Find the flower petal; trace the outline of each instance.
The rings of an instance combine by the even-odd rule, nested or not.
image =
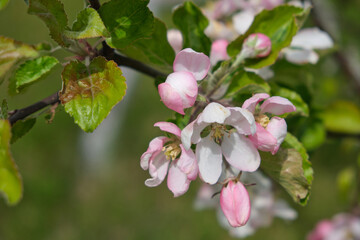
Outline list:
[[[251,210],[249,194],[243,184],[239,182],[235,183],[231,181],[226,185],[228,186],[222,188],[220,195],[220,205],[223,212],[229,223],[233,227],[238,227],[242,226],[246,224],[250,216]]]
[[[158,85],[158,89],[160,97],[163,102],[168,108],[177,112],[183,115],[185,114],[184,112],[184,108],[181,96],[180,95],[170,84],[166,83],[162,83]]]
[[[171,133],[179,137],[181,136],[181,130],[178,126],[173,123],[169,122],[158,122],[154,124],[155,127],[159,127],[160,129],[160,130]]]
[[[174,161],[176,162],[172,162],[170,166],[167,181],[167,185],[170,191],[172,191],[174,195],[174,197],[177,197],[183,195],[188,189],[190,184],[190,180],[188,179],[186,174],[183,172],[181,170],[177,165],[177,160]]]
[[[182,130],[181,135],[181,140],[183,145],[185,149],[189,149],[191,147],[191,143],[198,143],[201,139],[200,133],[207,125],[208,127],[208,123],[198,123],[198,120],[201,115],[200,113],[199,115],[194,121],[189,124]]]
[[[175,53],[177,53],[182,49],[183,43],[183,39],[182,35],[180,31],[176,29],[169,29],[167,32],[167,39],[172,48],[174,49]]]
[[[178,166],[180,170],[186,174],[188,179],[191,180],[195,180],[197,176],[199,170],[198,165],[195,154],[194,153],[192,150],[193,149],[186,150],[181,143],[180,145],[181,151],[182,149],[181,155],[177,162],[177,166]]]
[[[198,161],[199,167],[200,176],[204,182],[211,184],[215,184],[218,180],[221,174],[222,170],[222,160],[221,147],[213,141],[209,135],[201,140],[197,145],[196,150],[196,157]]]
[[[255,119],[252,113],[246,109],[241,108],[237,107],[236,107],[227,108],[230,110],[231,114],[225,121],[225,124],[233,126],[238,132],[238,133],[247,135],[254,134],[256,131]]]
[[[189,72],[193,74],[196,80],[202,80],[207,74],[209,70],[210,66],[210,59],[205,54],[201,53],[195,51],[190,48],[186,48],[177,54],[173,64],[173,68],[174,72],[183,71]]]
[[[244,171],[252,172],[257,170],[260,165],[260,156],[258,151],[249,139],[244,136],[234,132],[229,136],[224,136],[221,146],[222,152],[225,158],[229,163],[229,164],[238,169]]]
[[[152,178],[150,178],[145,181],[145,185],[149,187],[155,187],[161,184],[162,181],[164,180],[168,170],[169,160],[167,160],[164,154],[160,153],[154,158],[150,161],[149,168],[149,172]]]
[[[266,128],[267,131],[273,136],[274,136],[277,141],[275,148],[271,151],[273,155],[274,154],[277,152],[281,144],[284,140],[287,134],[287,126],[286,122],[283,118],[277,117],[272,117],[269,123]]]
[[[293,38],[291,44],[292,47],[300,47],[300,48],[312,50],[313,49],[323,49],[332,48],[334,44],[334,43],[332,39],[329,35],[329,34],[325,32],[320,30],[320,29],[315,27],[313,28],[308,28],[300,30]]]
[[[198,120],[198,123],[203,123],[201,122],[210,123],[216,123],[223,124],[226,118],[230,116],[230,110],[220,104],[213,102],[206,106]]]
[[[214,65],[219,61],[221,61],[229,59],[229,57],[227,53],[227,47],[229,43],[227,40],[223,39],[220,39],[213,42],[211,47],[210,60],[211,64]]]
[[[288,48],[284,51],[286,60],[292,63],[301,65],[302,64],[306,64],[308,63],[315,64],[318,62],[319,58],[318,54],[315,51],[306,49],[294,49]]]
[[[235,29],[235,31],[239,34],[244,34],[249,28],[254,20],[255,14],[252,10],[244,10],[246,11],[241,11],[241,12],[236,14],[232,17],[233,25]]]
[[[140,163],[141,167],[145,170],[147,170],[149,166],[149,162],[153,157],[161,152],[164,144],[168,139],[167,137],[156,137],[150,142],[147,151],[142,154]]]
[[[292,112],[296,110],[296,107],[287,99],[282,97],[276,96],[272,96],[274,97],[269,98],[266,100],[264,102],[261,106],[261,113],[266,113],[264,112],[270,113],[276,115],[280,115],[286,113]]]
[[[257,148],[262,151],[273,152],[277,145],[277,139],[269,132],[265,129],[258,123],[256,123],[256,129],[257,129],[255,134],[251,136],[248,137],[255,146]]]
[[[265,99],[271,97],[268,94],[264,93],[258,93],[253,96],[245,101],[242,106],[242,108],[244,108],[248,110],[253,113],[255,112],[256,105],[261,101]]]

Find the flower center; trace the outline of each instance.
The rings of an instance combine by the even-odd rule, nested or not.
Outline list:
[[[226,129],[225,125],[220,124],[216,123],[213,123],[211,127],[212,131],[211,136],[216,143],[220,144],[222,139],[224,135],[224,133],[226,130]]]
[[[256,116],[255,117],[255,121],[261,125],[262,127],[266,128],[270,120],[269,117],[263,114],[261,114]]]
[[[178,142],[173,142],[163,147],[162,151],[164,152],[164,156],[165,155],[167,160],[175,160],[180,153],[181,153],[181,149]]]

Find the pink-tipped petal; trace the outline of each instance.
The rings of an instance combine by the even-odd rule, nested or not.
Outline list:
[[[307,236],[307,240],[325,240],[328,235],[332,232],[335,226],[334,225],[331,221],[327,220],[323,220],[317,224],[315,230],[312,232]]]
[[[169,29],[167,32],[167,39],[172,48],[174,49],[175,53],[178,53],[182,48],[183,43],[183,39],[182,35],[180,31],[176,29]]]
[[[258,123],[256,123],[257,130],[255,134],[251,136],[248,137],[255,146],[257,148],[262,151],[273,152],[277,145],[277,139],[269,132],[265,129]]]
[[[192,149],[187,150],[182,146],[184,145],[180,144],[181,151],[181,155],[177,162],[177,166],[178,166],[180,170],[186,174],[188,179],[191,180],[195,180],[197,176],[199,170],[198,165],[195,154],[194,153],[192,150]]]
[[[269,37],[261,33],[254,33],[252,34],[251,34],[244,40],[243,45],[243,52],[246,53],[246,57],[249,58],[265,57],[269,55],[271,51],[272,45],[271,41]]]
[[[201,53],[195,51],[190,48],[186,48],[181,51],[177,54],[173,64],[173,68],[174,72],[183,71],[189,72],[193,74],[196,80],[201,80],[206,77],[207,74],[210,68],[210,59],[205,54]]]
[[[210,60],[211,64],[214,65],[219,61],[221,61],[229,59],[229,57],[227,53],[227,47],[229,43],[228,41],[224,39],[220,39],[213,42],[211,47]]]
[[[244,108],[248,110],[253,113],[255,112],[256,106],[261,101],[270,97],[268,94],[264,93],[258,93],[253,96],[245,101],[242,106],[242,108]]]
[[[158,89],[160,97],[163,102],[168,108],[177,112],[183,115],[185,114],[184,112],[184,108],[180,94],[174,89],[173,88],[170,84],[166,83],[163,83],[158,85]]]
[[[149,166],[149,162],[153,157],[161,152],[164,144],[168,139],[167,137],[156,137],[150,142],[147,151],[142,154],[140,163],[141,167],[145,170],[147,170]]]
[[[172,191],[174,195],[174,197],[177,197],[182,195],[187,192],[188,189],[190,184],[190,180],[188,179],[186,174],[183,172],[181,170],[177,165],[177,160],[175,160],[175,161],[171,163],[169,170],[167,181],[167,185],[170,191]]]
[[[266,132],[267,130],[277,141],[277,143],[273,150],[272,151],[271,150],[272,154],[276,154],[281,144],[284,140],[287,134],[287,126],[286,121],[282,118],[276,117],[272,117],[269,123],[266,128]]]
[[[249,194],[243,184],[239,182],[235,183],[231,180],[227,185],[227,186],[222,188],[220,195],[220,205],[223,212],[229,223],[233,227],[239,227],[245,225],[250,217],[251,209]]]
[[[161,184],[162,182],[165,178],[168,170],[169,160],[167,160],[164,154],[160,153],[155,157],[156,158],[151,159],[149,166],[149,172],[152,178],[150,178],[145,181],[145,185],[149,187],[155,187]]]
[[[156,127],[158,127],[163,131],[171,133],[179,137],[181,136],[181,130],[178,126],[173,123],[169,122],[158,122],[153,125]]]
[[[238,132],[238,133],[247,135],[254,134],[256,131],[255,119],[252,113],[246,109],[237,107],[236,107],[227,108],[230,110],[231,114],[225,121],[225,124],[233,126]]]
[[[205,123],[217,123],[222,124],[225,122],[226,118],[230,116],[230,110],[220,104],[213,102],[206,106],[201,115],[199,118],[198,122],[200,123],[204,122]]]
[[[199,170],[200,176],[204,182],[211,184],[215,184],[218,180],[221,174],[222,170],[222,160],[221,147],[213,141],[209,135],[201,140],[197,145],[196,150],[196,157],[198,161],[199,166]]]
[[[240,170],[250,172],[254,172],[259,168],[260,164],[260,156],[258,151],[250,140],[244,136],[234,132],[228,136],[224,136],[221,146],[222,152],[225,158],[229,163],[232,166]]]
[[[272,96],[274,97],[269,98],[266,100],[264,102],[261,106],[261,113],[270,113],[276,115],[282,115],[282,114],[291,112],[296,111],[296,107],[287,99],[282,97],[276,96]]]

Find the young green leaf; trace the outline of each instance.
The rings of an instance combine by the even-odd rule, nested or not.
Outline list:
[[[6,7],[7,3],[8,5],[9,0],[0,0],[0,10],[1,10]]]
[[[63,33],[67,28],[67,24],[68,20],[65,12],[63,4],[58,0],[30,0],[29,4],[28,13],[32,15],[36,15],[43,20],[49,29],[51,37],[60,45],[65,47],[69,45],[68,41],[65,37]]]
[[[326,109],[320,116],[324,122],[327,129],[333,132],[352,134],[360,134],[360,108],[352,102],[346,101],[337,101],[330,105]]]
[[[227,51],[230,56],[236,56],[241,51],[243,42],[251,33],[262,33],[266,35],[271,39],[272,45],[271,53],[267,57],[256,59],[250,59],[245,63],[247,67],[254,68],[261,68],[273,64],[276,60],[281,50],[290,45],[292,38],[297,32],[304,19],[308,13],[308,11],[303,9],[288,5],[283,5],[271,10],[264,10],[256,16],[251,26],[245,34],[240,36],[231,43],[229,45]]]
[[[30,118],[23,120],[19,120],[13,125],[11,130],[12,134],[11,141],[10,143],[12,144],[29,132],[32,129],[36,122],[36,118]]]
[[[14,78],[12,79],[13,83],[14,89],[16,93],[18,93],[25,87],[35,82],[41,78],[43,76],[49,72],[54,67],[59,63],[57,59],[51,56],[43,56],[38,58],[26,61],[26,62],[19,66],[20,67],[16,70]]]
[[[0,83],[2,82],[1,80],[8,72],[12,70],[14,66],[19,60],[27,58],[37,57],[38,53],[34,47],[30,45],[22,43],[6,37],[0,36]]]
[[[149,39],[141,39],[137,41],[133,44],[120,51],[132,58],[154,67],[162,71],[167,72],[172,72],[172,66],[175,56],[174,51],[170,45],[167,40],[167,30],[165,24],[159,20],[160,19],[155,18],[154,31]]]
[[[204,30],[208,26],[209,22],[207,18],[203,14],[201,10],[193,3],[189,1],[185,1],[181,6],[177,7],[173,13],[173,21],[174,23],[182,33],[184,42],[183,45],[184,48],[191,48],[196,51],[201,52],[209,56],[210,53],[211,43],[210,39],[205,35]]]
[[[3,195],[9,205],[15,205],[21,199],[23,190],[21,177],[19,173],[16,165],[12,157],[10,150],[11,128],[10,123],[6,120],[0,120],[0,191]]]
[[[107,42],[111,47],[119,49],[123,49],[136,41],[141,39],[148,38],[152,35],[154,28],[154,18],[152,13],[147,6],[150,0],[113,0],[106,3],[99,9],[99,13],[106,27],[109,31],[112,37],[107,39]]]
[[[265,152],[261,152],[261,160],[262,158],[261,166],[262,170],[282,186],[286,190],[296,203],[303,205],[307,205],[306,204],[310,195],[311,184],[313,179],[313,171],[311,167],[311,164],[308,160],[308,156],[305,149],[297,140],[293,135],[288,134],[282,146],[275,155],[271,155],[271,153]]]
[[[65,30],[64,34],[67,38],[74,39],[80,39],[100,37],[109,37],[109,33],[103,23],[98,13],[95,9],[91,8],[87,8],[83,10],[78,14],[77,19],[74,23],[71,30]]]
[[[85,66],[82,62],[72,62],[66,65],[62,74],[63,84],[63,88],[60,94],[60,99],[65,108],[65,111],[74,117],[76,123],[86,132],[92,132],[110,112],[113,107],[122,99],[125,94],[126,88],[125,79],[122,75],[122,72],[115,62],[109,61],[102,57],[97,57],[92,60],[89,66]]]

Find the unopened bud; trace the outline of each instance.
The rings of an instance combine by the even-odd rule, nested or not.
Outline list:
[[[241,50],[245,53],[247,58],[252,58],[265,57],[269,55],[271,51],[271,42],[270,38],[263,34],[259,33],[253,33],[255,34],[250,34],[244,41],[243,46],[243,50]]]

